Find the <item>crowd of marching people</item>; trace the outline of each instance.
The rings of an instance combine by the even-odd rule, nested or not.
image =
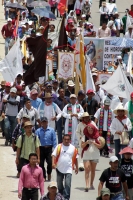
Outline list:
[[[53,75],[43,82],[34,82],[31,84],[26,84],[22,74],[17,75],[14,82],[1,81],[0,96],[0,112],[1,110],[0,122],[2,134],[5,139],[5,146],[12,146],[13,151],[16,152],[16,169],[19,180],[18,187],[18,197],[23,200],[38,200],[39,196],[38,191],[40,187],[41,200],[69,200],[71,192],[72,171],[73,169],[77,175],[79,170],[84,172],[85,176],[85,192],[92,190],[96,190],[94,183],[97,164],[99,163],[100,156],[108,158],[110,167],[103,171],[99,180],[97,200],[133,200],[133,163],[132,159],[133,149],[133,91],[130,95],[130,100],[117,95],[114,96],[101,88],[99,86],[105,84],[106,80],[100,82],[98,78],[98,70],[95,62],[90,60],[91,75],[95,86],[95,92],[91,87],[85,91],[82,87],[76,95],[75,80],[70,79],[66,82],[58,79],[58,53],[57,55],[58,46],[54,45],[50,33],[56,32],[56,28],[50,17],[39,17],[32,11],[37,6],[31,6],[23,2],[19,2],[23,8],[6,6],[6,1],[3,0],[5,18],[8,22],[2,28],[1,32],[5,42],[5,55],[7,55],[15,42],[16,37],[20,38],[21,47],[25,43],[26,54],[22,57],[23,73],[25,74],[32,66],[34,59],[34,54],[30,49],[26,42],[28,38],[35,38],[43,35],[46,26],[49,24],[47,43],[47,56],[52,57],[53,61]],[[133,15],[133,5],[125,11],[125,15],[120,19],[115,0],[105,1],[99,1],[100,25],[98,30],[92,22],[91,7],[94,1],[88,0],[68,0],[68,13],[66,17],[65,29],[67,34],[67,41],[66,50],[74,51],[76,43],[76,38],[83,30],[83,37],[103,38],[108,37],[123,37],[133,39],[133,25],[127,26],[127,19],[129,16],[132,22]],[[125,70],[128,59],[126,55],[128,50],[125,48],[125,55],[118,55],[116,64],[109,63],[110,71],[117,68],[119,64]],[[55,0],[51,0],[49,3],[51,7],[50,16],[57,11],[57,16],[61,17],[58,11],[60,11],[58,4]],[[44,181],[49,180],[48,193],[44,195]],[[57,182],[52,181],[51,175],[53,169],[56,169],[56,174]],[[114,4],[111,11],[108,3]],[[14,0],[10,0],[10,3],[15,4]],[[86,53],[86,46],[83,51]]]

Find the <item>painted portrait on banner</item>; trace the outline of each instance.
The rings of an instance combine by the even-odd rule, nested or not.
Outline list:
[[[59,59],[58,66],[58,78],[61,79],[67,80],[73,78],[74,74],[74,66],[75,62],[74,57],[74,53],[66,52],[58,52],[58,61]]]
[[[85,37],[84,39],[86,54],[89,59],[94,63],[95,63],[95,67],[99,70],[103,70],[103,64],[104,48],[104,40],[102,39],[95,38]]]
[[[100,82],[105,81],[106,81],[112,76],[113,72],[98,72],[98,79]]]

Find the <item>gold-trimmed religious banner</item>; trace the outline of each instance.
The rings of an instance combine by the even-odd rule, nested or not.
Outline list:
[[[68,80],[69,79],[73,79],[74,75],[74,69],[75,59],[74,55],[75,57],[74,53],[70,52],[58,52],[58,79]]]
[[[100,72],[99,70],[98,75],[98,79],[102,84],[102,81],[106,81],[112,76],[113,72]]]

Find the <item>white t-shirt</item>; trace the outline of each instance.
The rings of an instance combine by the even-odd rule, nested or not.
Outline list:
[[[12,105],[8,103],[6,104],[5,115],[12,116],[17,116],[18,112],[18,105]],[[9,101],[16,102],[14,101],[20,102],[20,96],[16,96],[16,98],[12,98],[10,95],[10,98],[9,96],[9,95],[6,95],[4,98],[4,100],[7,100],[7,98]],[[8,96],[9,98],[9,100],[8,98]]]
[[[72,159],[74,152],[75,148],[74,146],[70,144],[69,146],[65,146],[62,144],[60,155],[57,163],[57,168],[60,172],[64,174],[67,173],[71,173],[72,175]],[[58,145],[57,145],[52,154],[52,155],[56,157],[57,153],[57,151]],[[78,159],[78,154],[77,157]]]
[[[85,151],[84,150],[83,156],[83,160],[95,160],[99,159],[100,155],[99,149],[93,144],[90,144],[88,149]],[[85,136],[83,136],[81,140],[83,141],[81,142],[85,142]],[[95,141],[95,139],[89,139],[89,141]]]

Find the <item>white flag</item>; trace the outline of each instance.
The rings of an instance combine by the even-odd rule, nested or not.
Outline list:
[[[14,82],[17,75],[20,74],[22,75],[23,74],[22,59],[22,54],[20,48],[20,41],[19,38],[10,50],[9,52],[1,62],[0,60],[0,70],[5,81],[12,82]]]
[[[130,73],[130,74],[133,78],[133,69],[132,71],[133,65],[132,67],[133,63],[133,51],[130,51],[129,58],[128,59],[127,72]]]
[[[91,69],[90,71],[90,66],[89,62],[91,61],[89,59],[86,55],[86,93],[89,89],[93,89],[95,92],[95,87],[94,82],[92,76]]]
[[[126,27],[126,31],[128,31],[128,25],[129,27],[132,23],[131,24],[131,19],[129,15],[127,14]]]
[[[130,99],[130,95],[132,91],[133,93],[133,88],[129,82],[126,76],[124,71],[122,70],[120,66],[118,66],[118,67],[111,77],[108,80],[104,85],[100,85],[101,88],[105,90],[109,93],[113,95],[116,95],[120,97],[127,98],[129,101]]]

